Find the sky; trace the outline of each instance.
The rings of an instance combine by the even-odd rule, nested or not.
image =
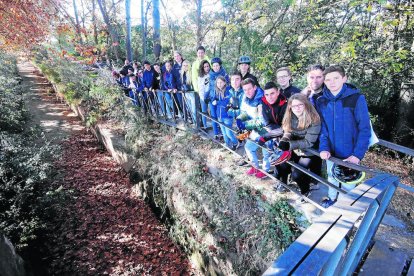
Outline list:
[[[186,15],[187,11],[184,6],[182,1],[180,0],[163,0],[165,4],[169,11],[169,16],[174,19],[179,19]],[[141,23],[141,0],[131,0],[131,17],[132,25],[136,25]],[[160,13],[161,21],[164,21],[165,17],[165,12],[162,5],[160,0]],[[148,2],[148,0],[145,1]]]
[[[188,4],[184,4],[182,0],[162,0],[169,12],[170,19],[180,22],[190,10]],[[132,26],[141,24],[141,0],[131,0],[131,18]],[[203,11],[212,11],[217,10],[222,8],[221,4],[221,0],[203,0]],[[74,18],[74,13],[73,4],[72,0],[66,0],[67,9],[66,9],[69,14]],[[165,13],[163,6],[160,1],[160,10],[161,24],[164,25],[166,24]],[[120,5],[121,9],[121,14],[125,12],[125,0],[120,0],[118,5]],[[82,9],[81,0],[75,0],[79,11]],[[148,14],[149,18],[148,24],[152,26],[152,14]],[[187,3],[195,0],[186,0]],[[148,2],[153,0],[144,0]]]
[[[184,17],[188,11],[187,5],[194,0],[163,0],[171,18],[171,19],[180,21],[180,19]],[[131,0],[131,20],[133,25],[141,24],[141,0]],[[221,4],[220,0],[203,0],[203,11],[210,11],[214,10],[221,9]],[[160,10],[161,22],[165,21],[165,12],[160,0]],[[147,2],[152,0],[146,0]]]

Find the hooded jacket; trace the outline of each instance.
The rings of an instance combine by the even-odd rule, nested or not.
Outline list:
[[[262,111],[263,119],[265,127],[269,128],[271,130],[276,129],[281,127],[283,118],[287,107],[287,101],[286,97],[282,94],[280,93],[275,103],[271,104],[270,104],[263,95],[262,99],[261,99],[263,103],[262,107]]]
[[[162,70],[161,79],[161,89],[164,90],[173,89],[177,89],[177,77],[173,70],[169,71],[165,71],[167,70],[163,71]]]
[[[210,78],[209,83],[209,94],[210,100],[214,98],[216,82],[217,77],[219,76],[223,76],[225,78],[227,85],[229,82],[229,77],[226,71],[222,66],[218,72],[214,72],[212,69],[209,74]]]
[[[237,91],[232,87],[230,87],[229,90],[228,89],[231,99],[230,97],[229,104],[231,105],[228,111],[228,115],[231,117],[235,118],[236,117],[240,114],[240,109],[243,99],[245,95],[243,89],[240,87]]]
[[[335,96],[325,87],[323,91],[323,95],[317,99],[316,107],[321,117],[322,127],[320,137],[319,152],[327,151],[337,158],[347,158],[352,155],[361,160],[368,149],[371,132],[370,121],[367,104],[365,98],[356,87],[350,84],[344,84],[340,92]]]
[[[152,69],[150,70],[144,70],[143,73],[143,84],[144,88],[146,88],[151,89],[153,86],[154,75],[154,71]]]
[[[225,90],[222,96],[221,93],[217,92],[215,93],[214,98],[210,99],[213,101],[216,100],[217,102],[217,117],[219,121],[224,121],[225,119],[232,118],[232,117],[228,115],[227,108],[228,104],[229,105],[231,97],[231,94],[229,93],[229,89],[225,89]]]
[[[246,129],[251,130],[255,130],[250,134],[249,139],[256,139],[263,130],[264,123],[263,122],[263,118],[261,113],[259,113],[259,106],[262,106],[263,103],[261,99],[264,94],[263,90],[259,87],[257,87],[256,94],[251,99],[244,95],[240,110],[240,115],[236,119],[243,121]]]

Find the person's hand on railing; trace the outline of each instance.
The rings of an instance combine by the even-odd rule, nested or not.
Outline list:
[[[349,162],[355,164],[359,165],[358,164],[360,163],[360,159],[352,155],[342,161]]]
[[[329,151],[321,151],[320,154],[321,159],[327,160],[328,159],[332,156],[331,155]]]

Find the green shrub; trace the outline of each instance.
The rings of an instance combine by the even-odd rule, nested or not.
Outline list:
[[[52,163],[56,155],[56,147],[44,142],[45,138],[40,130],[29,122],[22,95],[25,88],[20,85],[20,79],[17,75],[16,61],[13,57],[0,52],[0,160],[0,231],[10,238],[19,251],[25,249],[30,243],[36,239],[45,225],[44,215],[51,198],[47,194],[48,184],[52,177]]]

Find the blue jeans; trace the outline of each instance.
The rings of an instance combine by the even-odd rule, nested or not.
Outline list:
[[[213,105],[210,101],[209,105],[210,111],[210,115],[213,119],[217,120],[217,105]],[[220,133],[219,123],[218,125],[216,122],[212,121],[212,124],[214,135],[219,135]]]
[[[166,113],[165,105],[164,100],[164,93],[162,92],[157,92],[158,103],[159,103],[162,113],[161,115],[165,115]]]
[[[245,150],[248,157],[253,164],[254,168],[259,168],[259,166],[257,154],[257,149],[260,147],[248,139],[245,145]],[[270,159],[269,161],[270,154],[268,150],[262,149],[263,159],[263,170],[268,171],[270,170]],[[264,147],[271,147],[272,141],[267,141],[269,142],[266,142]]]
[[[207,113],[208,111],[208,105],[203,101],[205,100],[200,98],[200,102],[201,110],[203,113]],[[207,118],[205,116],[201,116],[202,123],[204,127],[207,127]]]
[[[183,103],[182,94],[180,93],[173,93],[173,98],[172,98],[174,109],[174,113],[177,115],[179,115],[179,113],[183,114]]]
[[[228,128],[225,127],[225,126],[232,128],[233,120],[232,118],[225,118],[220,120],[218,120],[226,126],[221,125],[220,126],[221,132],[222,130],[224,140],[227,146],[230,147],[234,145],[237,145],[238,141],[233,131]]]
[[[166,104],[166,113],[168,118],[172,118],[173,116],[174,110],[174,106],[173,97],[170,92],[165,92],[164,95],[165,100]]]
[[[128,93],[129,93],[129,96],[132,100],[133,105],[136,105],[134,106],[138,105],[137,98],[137,97],[133,90],[131,88]]]
[[[195,97],[194,93],[185,93],[184,96],[185,97],[184,106],[186,108],[182,108],[185,110],[184,112],[185,117],[187,113],[191,112],[192,120],[194,122],[196,122],[196,110]],[[187,117],[186,120],[188,120]]]

